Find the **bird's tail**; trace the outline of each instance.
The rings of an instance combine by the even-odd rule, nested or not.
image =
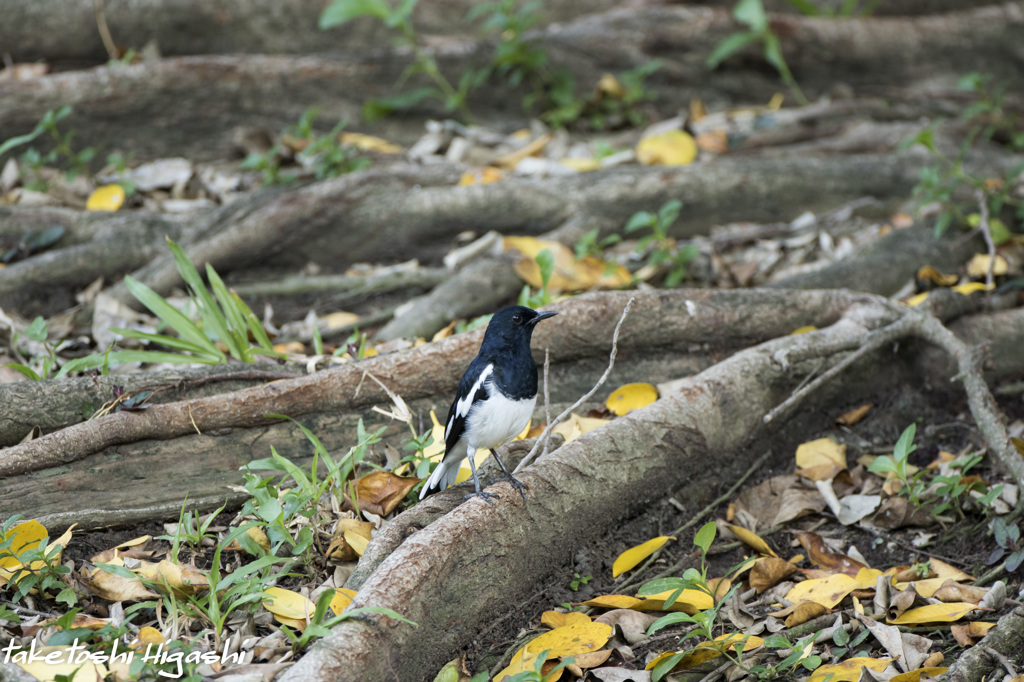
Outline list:
[[[422,500],[428,495],[438,492],[454,484],[458,476],[459,468],[462,458],[449,458],[445,457],[438,465],[428,478],[422,488],[419,495],[419,499]]]

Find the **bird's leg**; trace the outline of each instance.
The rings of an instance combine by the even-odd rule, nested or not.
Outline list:
[[[505,475],[505,478],[515,490],[519,492],[526,502],[525,490],[528,486],[512,476],[511,472],[508,470],[498,456],[495,449],[491,448],[490,452],[493,457],[498,463]]]
[[[475,485],[475,492],[465,496],[464,499],[468,499],[472,497],[479,497],[489,504],[493,504],[492,499],[501,499],[498,494],[484,492],[481,487],[475,464],[475,457],[476,449],[474,445],[467,449],[469,462]]]

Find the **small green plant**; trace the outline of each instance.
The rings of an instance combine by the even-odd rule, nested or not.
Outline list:
[[[29,326],[24,329],[24,338],[42,345],[44,352],[28,361],[21,363],[10,363],[3,366],[16,370],[30,380],[37,381],[51,378],[52,373],[56,370],[59,361],[55,346],[48,341],[48,325],[44,318],[37,316]],[[17,334],[12,340],[12,348],[19,350]]]
[[[632,216],[625,226],[625,232],[628,233],[647,228],[651,229],[651,233],[642,237],[637,244],[636,251],[639,255],[646,255],[646,265],[653,267],[667,264],[668,270],[665,280],[665,287],[675,287],[686,277],[688,265],[700,253],[696,244],[688,244],[681,249],[667,233],[669,227],[677,220],[683,204],[677,200],[671,200],[662,206],[656,214],[645,211],[638,212]]]
[[[1008,573],[1014,573],[1024,561],[1024,546],[1021,542],[1020,527],[1013,523],[1008,523],[1001,517],[997,517],[993,522],[993,534],[998,546],[991,554],[988,559],[987,564],[991,565],[1005,558],[1005,568]]]
[[[571,591],[577,591],[583,586],[587,584],[594,579],[592,576],[582,576],[577,572],[575,572],[573,580],[569,584]]]
[[[347,125],[347,121],[341,121],[325,135],[318,135],[313,127],[320,110],[313,106],[302,113],[298,123],[283,130],[281,137],[304,145],[295,158],[302,168],[311,170],[317,180],[343,175],[367,168],[371,163],[370,159],[361,155],[357,149],[341,142],[341,133]],[[286,171],[282,170],[282,160],[286,154],[280,142],[264,153],[252,153],[242,163],[242,169],[260,171],[263,186],[286,184],[297,181],[304,171],[297,169]]]
[[[758,43],[762,45],[764,58],[776,69],[783,81],[799,104],[806,105],[808,101],[792,74],[782,53],[780,40],[772,30],[768,17],[761,0],[740,0],[733,9],[733,15],[737,22],[746,26],[747,30],[729,35],[716,46],[707,60],[707,67],[713,70],[718,67],[721,63],[747,46]]]
[[[870,472],[882,475],[892,475],[901,485],[900,494],[907,496],[911,504],[915,507],[921,507],[924,503],[921,497],[927,487],[927,483],[923,480],[924,474],[921,470],[911,476],[909,469],[908,456],[918,448],[913,443],[916,431],[916,424],[911,423],[902,433],[894,447],[892,456],[882,456],[876,457],[869,467]]]
[[[588,256],[597,258],[601,258],[605,249],[621,241],[621,236],[617,234],[610,234],[603,238],[599,239],[599,227],[587,232],[578,240],[574,246],[574,252],[578,261]]]
[[[201,550],[204,540],[216,540],[216,534],[209,531],[214,519],[225,509],[226,505],[222,506],[202,519],[197,511],[186,510],[187,498],[183,502],[179,515],[179,519],[174,535],[158,535],[156,539],[169,540],[172,544],[170,559],[177,561],[180,545],[184,543],[197,553]]]
[[[297,651],[303,650],[313,641],[331,634],[330,629],[339,623],[352,618],[371,613],[383,614],[393,619],[415,626],[416,623],[390,609],[381,607],[361,607],[347,610],[342,613],[329,616],[330,610],[330,604],[335,591],[327,589],[319,598],[316,604],[315,610],[306,626],[300,633],[296,634],[287,625],[282,625],[281,629]]]
[[[24,234],[14,246],[5,250],[0,258],[0,262],[7,264],[25,259],[36,253],[45,250],[59,241],[66,232],[66,228],[60,224],[38,230],[34,229]]]
[[[519,305],[535,308],[550,304],[553,300],[548,289],[551,277],[554,271],[554,256],[549,249],[543,249],[534,257],[539,268],[542,284],[541,288],[534,294],[529,284],[524,285],[517,300]]]
[[[15,148],[30,144],[40,138],[48,135],[52,146],[50,150],[44,154],[32,146],[23,152],[21,159],[24,168],[31,179],[24,183],[29,189],[46,190],[46,183],[41,176],[40,170],[44,166],[65,166],[66,177],[71,180],[79,174],[87,172],[89,163],[95,158],[96,148],[88,147],[76,152],[72,146],[73,130],[63,134],[59,129],[58,124],[73,113],[72,107],[66,105],[56,110],[48,110],[43,116],[32,131],[24,135],[13,137],[0,144],[0,157]]]
[[[1024,201],[1012,194],[1015,179],[1024,171],[1024,162],[1012,167],[1003,178],[987,178],[969,171],[965,166],[966,154],[977,141],[999,140],[1014,151],[1024,150],[1024,124],[1020,117],[1004,110],[1005,88],[991,84],[991,76],[971,73],[960,79],[960,89],[972,91],[977,99],[961,113],[961,120],[972,124],[955,157],[951,158],[938,148],[934,139],[935,125],[929,126],[902,143],[902,147],[921,146],[927,150],[935,164],[921,168],[920,180],[913,190],[919,209],[927,205],[938,205],[941,209],[934,226],[936,236],[941,236],[954,221],[976,229],[981,224],[980,202],[984,202],[990,216],[989,227],[994,242],[998,245],[1011,239],[1011,231],[999,217],[1004,208],[1013,209],[1018,223],[1024,222]]]
[[[421,74],[427,77],[433,84],[389,97],[370,100],[364,108],[364,117],[370,122],[396,111],[409,108],[429,99],[438,100],[446,112],[458,112],[468,120],[472,120],[466,104],[466,99],[470,91],[482,83],[489,74],[489,67],[466,70],[455,87],[442,73],[432,53],[423,46],[422,38],[413,26],[412,13],[419,0],[400,0],[392,6],[385,0],[333,0],[324,10],[319,19],[319,28],[326,29],[336,27],[357,18],[368,17],[381,21],[389,28],[398,31],[397,45],[410,49],[413,55],[413,62],[402,75],[399,84],[416,74]]]
[[[24,519],[21,515],[14,515],[4,521],[0,528],[0,563],[10,568],[12,572],[6,587],[12,594],[11,601],[16,602],[22,601],[32,590],[37,590],[45,595],[73,607],[77,601],[77,594],[68,584],[65,577],[70,574],[70,569],[60,563],[60,554],[63,547],[59,544],[49,544],[49,539],[45,537],[30,546],[20,546],[16,544],[19,540],[19,536],[13,532],[14,527]]]
[[[168,244],[180,273],[189,288],[191,301],[201,317],[201,325],[194,322],[146,285],[126,274],[125,283],[132,295],[162,321],[164,325],[173,329],[178,335],[156,334],[131,329],[111,328],[124,337],[168,347],[177,352],[142,350],[109,350],[103,353],[96,353],[66,363],[55,376],[59,378],[71,372],[133,362],[153,362],[219,364],[227,361],[228,355],[238,361],[252,363],[257,355],[279,358],[259,320],[238,295],[228,289],[211,265],[207,264],[206,273],[210,283],[209,290],[188,257],[178,245],[168,238]],[[221,342],[227,349],[227,354],[218,347],[214,340]],[[253,346],[249,340],[250,334],[257,344]]]

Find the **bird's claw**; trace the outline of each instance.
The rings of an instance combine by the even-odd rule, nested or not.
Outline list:
[[[509,474],[505,479],[522,497],[525,503],[526,499],[525,490],[529,488],[529,486],[515,478]]]
[[[483,491],[478,491],[476,492],[470,493],[464,496],[464,500],[468,500],[472,498],[479,498],[492,505],[494,499],[500,499],[500,495]]]

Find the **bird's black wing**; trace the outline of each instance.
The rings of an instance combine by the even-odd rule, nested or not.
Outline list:
[[[470,365],[460,381],[456,396],[451,405],[446,422],[445,433],[446,454],[453,451],[460,438],[465,434],[466,420],[475,404],[488,398],[486,383],[493,373],[493,365],[487,361],[478,356]]]

